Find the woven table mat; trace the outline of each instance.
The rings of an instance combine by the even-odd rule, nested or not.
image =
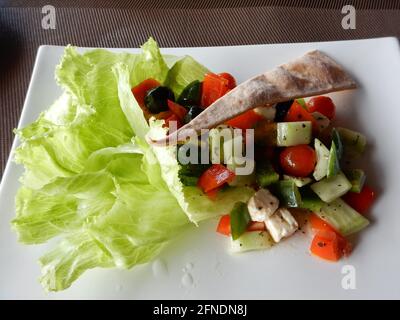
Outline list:
[[[302,0],[214,1],[210,0],[194,1],[175,0],[109,1],[102,0],[76,1],[49,0],[45,1],[0,1],[0,174],[1,178],[9,153],[13,138],[12,130],[17,126],[32,70],[37,49],[41,44],[64,45],[69,44],[92,47],[137,47],[153,35],[161,47],[206,46],[235,45],[339,40],[391,36],[400,37],[400,0],[372,1],[368,0],[352,1],[331,0],[327,1]],[[356,29],[346,30],[341,27],[342,16],[341,9],[345,4],[352,4],[356,9]],[[56,12],[56,29],[43,29],[41,23],[43,16],[42,7],[47,4],[54,5]]]

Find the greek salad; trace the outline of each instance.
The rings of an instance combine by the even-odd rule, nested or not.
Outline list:
[[[335,119],[335,105],[331,99],[317,94],[354,88],[355,83],[338,64],[320,52],[314,51],[300,58],[240,84],[228,73],[214,73],[190,56],[179,57],[162,54],[156,42],[151,37],[141,48],[139,53],[113,52],[99,48],[82,52],[72,46],[67,46],[55,71],[55,78],[62,91],[58,99],[32,123],[15,131],[20,143],[14,154],[14,160],[25,167],[15,201],[16,214],[11,224],[21,244],[32,245],[48,243],[47,250],[39,259],[41,270],[40,283],[46,291],[60,291],[69,287],[90,268],[129,268],[154,260],[167,244],[189,226],[218,217],[217,232],[230,238],[232,252],[266,249],[294,234],[299,229],[300,221],[293,211],[301,209],[315,233],[310,250],[319,257],[334,261],[351,252],[349,236],[369,225],[365,216],[375,199],[375,191],[365,184],[366,176],[362,169],[349,167],[346,160],[362,156],[366,146],[366,137],[360,133],[340,126]],[[148,141],[161,141],[171,134],[195,123],[197,129],[202,128],[204,118],[207,135],[199,134],[194,140],[164,147],[156,146]],[[210,162],[183,162],[180,155],[188,144],[194,144],[194,149],[208,145]],[[246,174],[239,174],[242,165],[234,151],[239,145],[243,150],[253,146],[254,154],[246,159],[252,170]],[[221,140],[221,131],[238,132],[230,139]],[[287,98],[314,95],[310,100]],[[277,101],[265,101],[271,97]]]
[[[352,246],[347,237],[365,228],[369,223],[365,216],[375,199],[375,191],[365,184],[366,174],[361,168],[348,168],[349,159],[354,159],[362,155],[366,146],[366,139],[363,134],[338,125],[335,120],[336,106],[329,96],[317,96],[309,99],[297,99],[270,106],[258,107],[232,119],[210,131],[209,142],[213,153],[213,144],[238,143],[231,141],[220,141],[218,131],[229,128],[254,129],[255,155],[255,167],[252,173],[247,175],[235,175],[235,162],[223,163],[227,157],[218,157],[216,163],[211,160],[209,164],[180,164],[179,178],[184,185],[198,186],[209,199],[215,199],[216,195],[230,187],[245,186],[252,187],[256,193],[246,202],[237,202],[231,211],[220,218],[216,232],[231,238],[231,252],[244,252],[250,250],[266,249],[293,235],[299,228],[299,223],[291,212],[293,208],[302,209],[314,233],[310,248],[311,253],[326,260],[335,261],[351,253]],[[175,120],[178,128],[189,122],[215,101],[237,86],[235,78],[229,73],[207,73],[202,81],[197,80],[187,85],[176,100],[171,90],[152,79],[147,79],[131,90],[146,115],[164,119],[167,126]],[[244,136],[240,143],[246,143]]]

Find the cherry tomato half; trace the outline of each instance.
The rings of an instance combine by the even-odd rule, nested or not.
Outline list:
[[[363,214],[367,213],[367,212],[374,202],[376,197],[376,193],[373,189],[366,185],[364,185],[364,186],[360,193],[350,192],[349,192],[343,196],[343,200],[347,203],[354,209],[360,213]]]
[[[318,96],[310,99],[307,103],[307,108],[310,113],[314,112],[318,112],[324,115],[330,119],[332,120],[335,116],[336,111],[336,108],[331,98],[330,98],[326,96]]]
[[[285,148],[280,155],[280,163],[281,167],[286,174],[298,177],[306,177],[313,172],[314,168],[316,164],[316,155],[314,149],[307,145],[298,145]]]
[[[236,86],[236,81],[234,77],[229,73],[223,72],[225,73],[219,73],[218,75],[223,78],[227,80],[228,80],[228,88],[231,89],[235,88]]]

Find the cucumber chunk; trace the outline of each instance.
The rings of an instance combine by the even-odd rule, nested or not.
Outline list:
[[[302,200],[300,207],[300,208],[305,209],[307,209],[313,212],[317,212],[321,210],[321,209],[326,203],[319,198],[309,187],[301,188],[300,192]]]
[[[248,251],[257,250],[267,249],[271,248],[274,244],[274,242],[270,235],[267,231],[253,231],[249,232],[246,232],[239,237],[239,238],[235,240],[231,239],[231,253],[240,253]]]
[[[336,129],[334,128],[333,127],[332,134],[332,140],[335,144],[337,156],[337,157],[339,161],[342,157],[343,151],[343,144],[340,135]]]
[[[349,190],[352,192],[360,193],[364,185],[366,178],[366,176],[363,170],[359,169],[349,169],[344,172],[346,176],[352,185],[352,188]]]
[[[251,220],[251,219],[250,215],[248,211],[247,204],[243,202],[236,202],[230,214],[230,220],[232,239],[235,240],[239,238],[246,230],[248,225]]]
[[[319,217],[327,222],[338,231],[341,235],[346,236],[350,235],[357,232],[366,227],[370,223],[367,219],[345,203],[342,199],[339,198],[334,201],[330,203],[323,206],[320,211],[315,212]]]
[[[264,188],[278,181],[279,181],[279,175],[274,169],[271,163],[267,162],[265,162],[260,164],[260,163],[256,165],[256,181],[260,187]]]
[[[234,158],[240,157],[243,156],[244,149],[244,145],[243,136],[241,135],[233,135],[231,140],[224,141],[223,146],[223,155],[224,163],[228,164],[234,162]]]
[[[235,134],[234,129],[231,127],[225,125],[221,125],[217,127],[210,130],[209,135],[209,139],[210,157],[211,163],[215,164],[222,163],[226,163],[230,161],[235,154],[235,150],[243,150],[243,139],[242,135]],[[235,156],[240,156],[239,154]]]
[[[361,155],[364,151],[367,143],[366,141],[366,137],[362,134],[361,133],[345,128],[339,127],[335,129],[339,132],[340,137],[343,144],[344,153],[347,157],[351,158],[355,158]]]
[[[293,146],[303,144],[307,144],[311,143],[312,131],[311,121],[303,121],[301,122],[283,122],[277,123],[277,146],[285,147],[289,146]]]
[[[295,184],[298,187],[302,187],[312,182],[312,179],[308,177],[297,177],[286,175],[284,175],[283,178],[285,180],[292,180]]]
[[[327,173],[327,177],[330,178],[336,176],[340,171],[339,155],[338,154],[336,145],[334,141],[332,141],[331,147],[329,155]]]
[[[329,157],[329,151],[326,147],[319,139],[315,139],[314,145],[316,153],[317,163],[314,170],[313,174],[314,178],[318,181],[325,177],[327,173],[328,169]]]
[[[344,172],[340,172],[335,176],[330,178],[326,178],[322,180],[311,185],[311,189],[324,201],[328,203],[340,197],[346,193],[351,189],[352,185],[343,173]]]
[[[280,204],[285,207],[298,207],[300,206],[302,201],[300,193],[294,181],[290,180],[282,180],[275,183],[271,186],[271,190],[275,196],[277,196],[280,201]]]

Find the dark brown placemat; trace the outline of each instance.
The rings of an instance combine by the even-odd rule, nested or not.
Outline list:
[[[320,1],[312,0],[288,0],[222,1],[203,0],[199,1],[167,0],[115,1],[97,0],[79,1],[75,0],[31,1],[18,0],[8,1],[0,0],[0,177],[4,170],[13,138],[12,130],[17,124],[25,96],[38,46],[44,44],[65,45],[69,43],[79,46],[104,47],[136,47],[143,43],[149,36],[153,36],[162,47],[203,46],[257,44],[285,42],[324,41],[330,40],[353,39],[386,36],[400,36],[400,0],[379,1],[361,0],[357,1],[341,0]],[[356,10],[356,30],[344,30],[341,26],[342,15],[341,8],[346,4],[354,4]],[[46,30],[41,27],[42,16],[41,7],[50,3],[56,8],[56,30]]]

